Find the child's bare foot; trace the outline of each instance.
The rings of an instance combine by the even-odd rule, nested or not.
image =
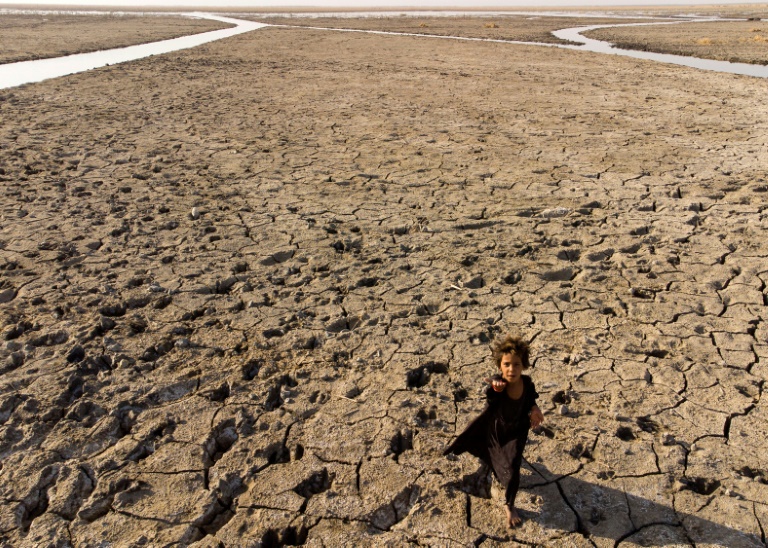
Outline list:
[[[522,521],[520,517],[515,508],[505,505],[505,509],[507,517],[507,527],[511,529],[516,527],[520,525]]]

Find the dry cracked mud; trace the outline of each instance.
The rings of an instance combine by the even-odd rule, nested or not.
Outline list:
[[[768,128],[764,80],[550,48],[268,27],[202,47],[0,92],[0,336],[0,544],[7,546],[497,546],[510,541],[521,545],[606,546],[656,545],[763,546],[768,522],[767,403],[762,398],[768,370],[766,205]],[[511,532],[505,529],[499,497],[475,457],[444,458],[440,452],[482,407],[482,379],[492,372],[488,342],[512,330],[533,340],[536,382],[547,427],[527,447],[520,501],[525,524]]]

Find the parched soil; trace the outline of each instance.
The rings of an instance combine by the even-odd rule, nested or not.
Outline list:
[[[672,54],[727,61],[768,65],[768,21],[744,21],[742,22],[718,22],[684,23],[672,25],[644,26],[598,29],[584,34],[589,37],[610,42],[621,48]]]
[[[768,287],[768,221],[765,212],[768,123],[764,80],[558,48],[288,28],[266,28],[203,46],[0,92],[0,544],[7,546],[476,546],[521,545],[554,546],[679,545],[764,546],[768,529]],[[494,373],[488,342],[505,332],[521,332],[534,345],[532,370],[547,428],[530,435],[518,504],[525,523],[513,532],[505,528],[500,494],[475,456],[444,457],[441,452],[483,407],[483,379]]]
[[[119,15],[48,15],[0,14],[0,63],[6,63],[61,56],[127,46],[190,35],[230,27],[226,24],[206,19],[165,15],[161,16]]]
[[[309,27],[353,29],[446,36],[456,36],[472,38],[564,44],[569,42],[552,36],[552,31],[564,28],[597,24],[637,22],[631,19],[583,18],[529,15],[516,15],[473,17],[420,17],[407,15],[399,17],[361,17],[357,18],[333,17],[304,18],[300,17],[247,17],[250,19],[266,23]]]

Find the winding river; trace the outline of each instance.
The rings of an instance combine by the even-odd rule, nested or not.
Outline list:
[[[86,71],[101,67],[194,47],[199,45],[259,29],[270,25],[246,20],[224,17],[206,13],[184,13],[180,15],[210,19],[234,25],[230,28],[145,44],[54,58],[4,64],[0,65],[0,90]],[[652,61],[686,66],[699,69],[757,77],[768,78],[768,66],[710,60],[684,56],[622,49],[614,47],[610,43],[584,37],[582,33],[599,28],[661,24],[684,24],[688,22],[702,22],[701,17],[669,22],[618,24],[607,24],[569,28],[552,32],[557,37],[580,45],[547,44],[543,43],[413,34],[407,35],[431,38],[501,42],[509,44],[519,44],[555,47],[606,54],[619,55]],[[361,32],[390,35],[401,35],[405,33],[343,29],[322,29],[350,32]]]
[[[691,67],[703,70],[737,74],[764,78],[768,78],[768,66],[744,63],[736,63],[669,54],[656,53],[652,52],[622,49],[615,47],[610,43],[585,37],[582,33],[601,28],[632,26],[683,24],[700,20],[686,20],[673,22],[655,23],[638,23],[611,25],[598,25],[570,28],[554,31],[552,34],[559,38],[583,44],[576,46],[563,46],[568,48],[604,54],[618,55],[659,62]]]
[[[237,35],[267,26],[265,24],[201,13],[185,13],[184,16],[205,18],[235,25],[234,27],[166,40],[120,48],[111,49],[47,59],[25,61],[0,65],[0,89],[4,89],[86,71],[106,66],[194,47],[210,42]]]

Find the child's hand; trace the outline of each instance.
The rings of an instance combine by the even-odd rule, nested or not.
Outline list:
[[[543,420],[543,414],[537,406],[533,406],[530,416],[530,422],[532,428],[536,428],[542,424]]]
[[[502,379],[494,378],[495,379],[488,378],[484,380],[493,386],[492,387],[494,391],[499,392],[503,391],[508,383]]]

